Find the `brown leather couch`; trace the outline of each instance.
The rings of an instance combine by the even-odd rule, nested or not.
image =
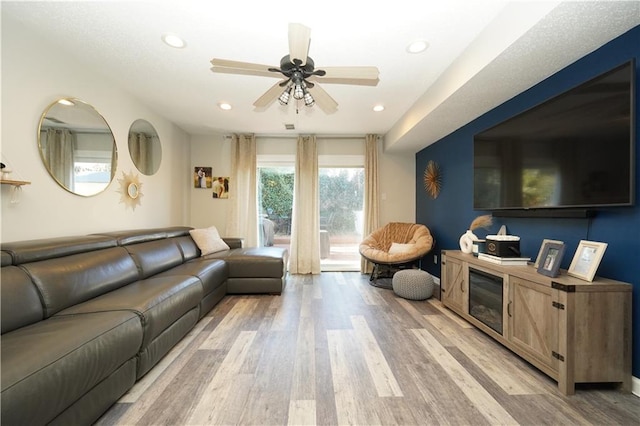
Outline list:
[[[286,284],[287,250],[275,247],[243,248],[241,239],[224,239],[231,249],[203,257],[189,233],[190,227],[173,227],[160,229],[138,230],[7,243],[1,245],[1,424],[91,424],[156,364],[177,343],[228,293],[280,293]]]

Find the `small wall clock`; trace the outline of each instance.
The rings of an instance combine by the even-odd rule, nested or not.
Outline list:
[[[423,181],[426,192],[434,199],[439,195],[441,189],[442,181],[442,175],[440,167],[437,163],[432,160],[430,160],[427,165],[424,172]]]

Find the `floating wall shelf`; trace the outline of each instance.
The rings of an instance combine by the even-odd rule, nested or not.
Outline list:
[[[31,182],[25,181],[9,180],[3,179],[0,181],[1,184],[6,184],[15,186],[19,187],[20,186],[27,185],[31,184]]]

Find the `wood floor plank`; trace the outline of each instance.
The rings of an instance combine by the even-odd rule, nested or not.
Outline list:
[[[360,344],[361,350],[379,397],[400,397],[404,395],[379,346],[365,319],[361,316],[352,316],[351,320],[357,339]]]
[[[309,318],[303,318],[300,323],[295,350],[295,356],[291,395],[291,400],[298,400],[302,401],[315,400],[316,395],[315,390],[316,379],[315,344],[315,328],[313,320]]]
[[[292,399],[289,406],[287,424],[291,426],[299,426],[316,425],[316,404],[315,400],[296,400]]]
[[[238,299],[233,307],[203,343],[200,348],[204,350],[220,349],[224,349],[230,346],[234,341],[234,335],[237,330],[242,329],[258,306],[259,300],[255,298]]]
[[[328,330],[327,332],[336,409],[337,413],[338,424],[361,425],[382,424],[375,410],[371,410],[373,400],[378,399],[368,373],[366,365],[356,341],[356,337],[352,330]]]
[[[224,402],[230,390],[227,386],[239,378],[237,377],[245,357],[256,335],[256,331],[241,331],[237,337],[227,355],[205,390],[199,401],[188,420],[187,424],[193,425],[216,424],[215,419],[220,413],[219,407],[224,406]]]

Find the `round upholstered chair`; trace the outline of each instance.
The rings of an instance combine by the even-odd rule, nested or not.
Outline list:
[[[392,287],[395,294],[403,298],[413,300],[422,300],[430,298],[433,294],[434,286],[434,281],[432,276],[425,271],[418,269],[407,269],[396,272],[392,279]]]
[[[375,282],[377,278],[382,276],[391,277],[399,270],[412,267],[434,247],[434,240],[429,230],[425,225],[412,223],[392,222],[376,230],[366,237],[359,245],[359,251],[362,256],[373,264],[370,281]]]

